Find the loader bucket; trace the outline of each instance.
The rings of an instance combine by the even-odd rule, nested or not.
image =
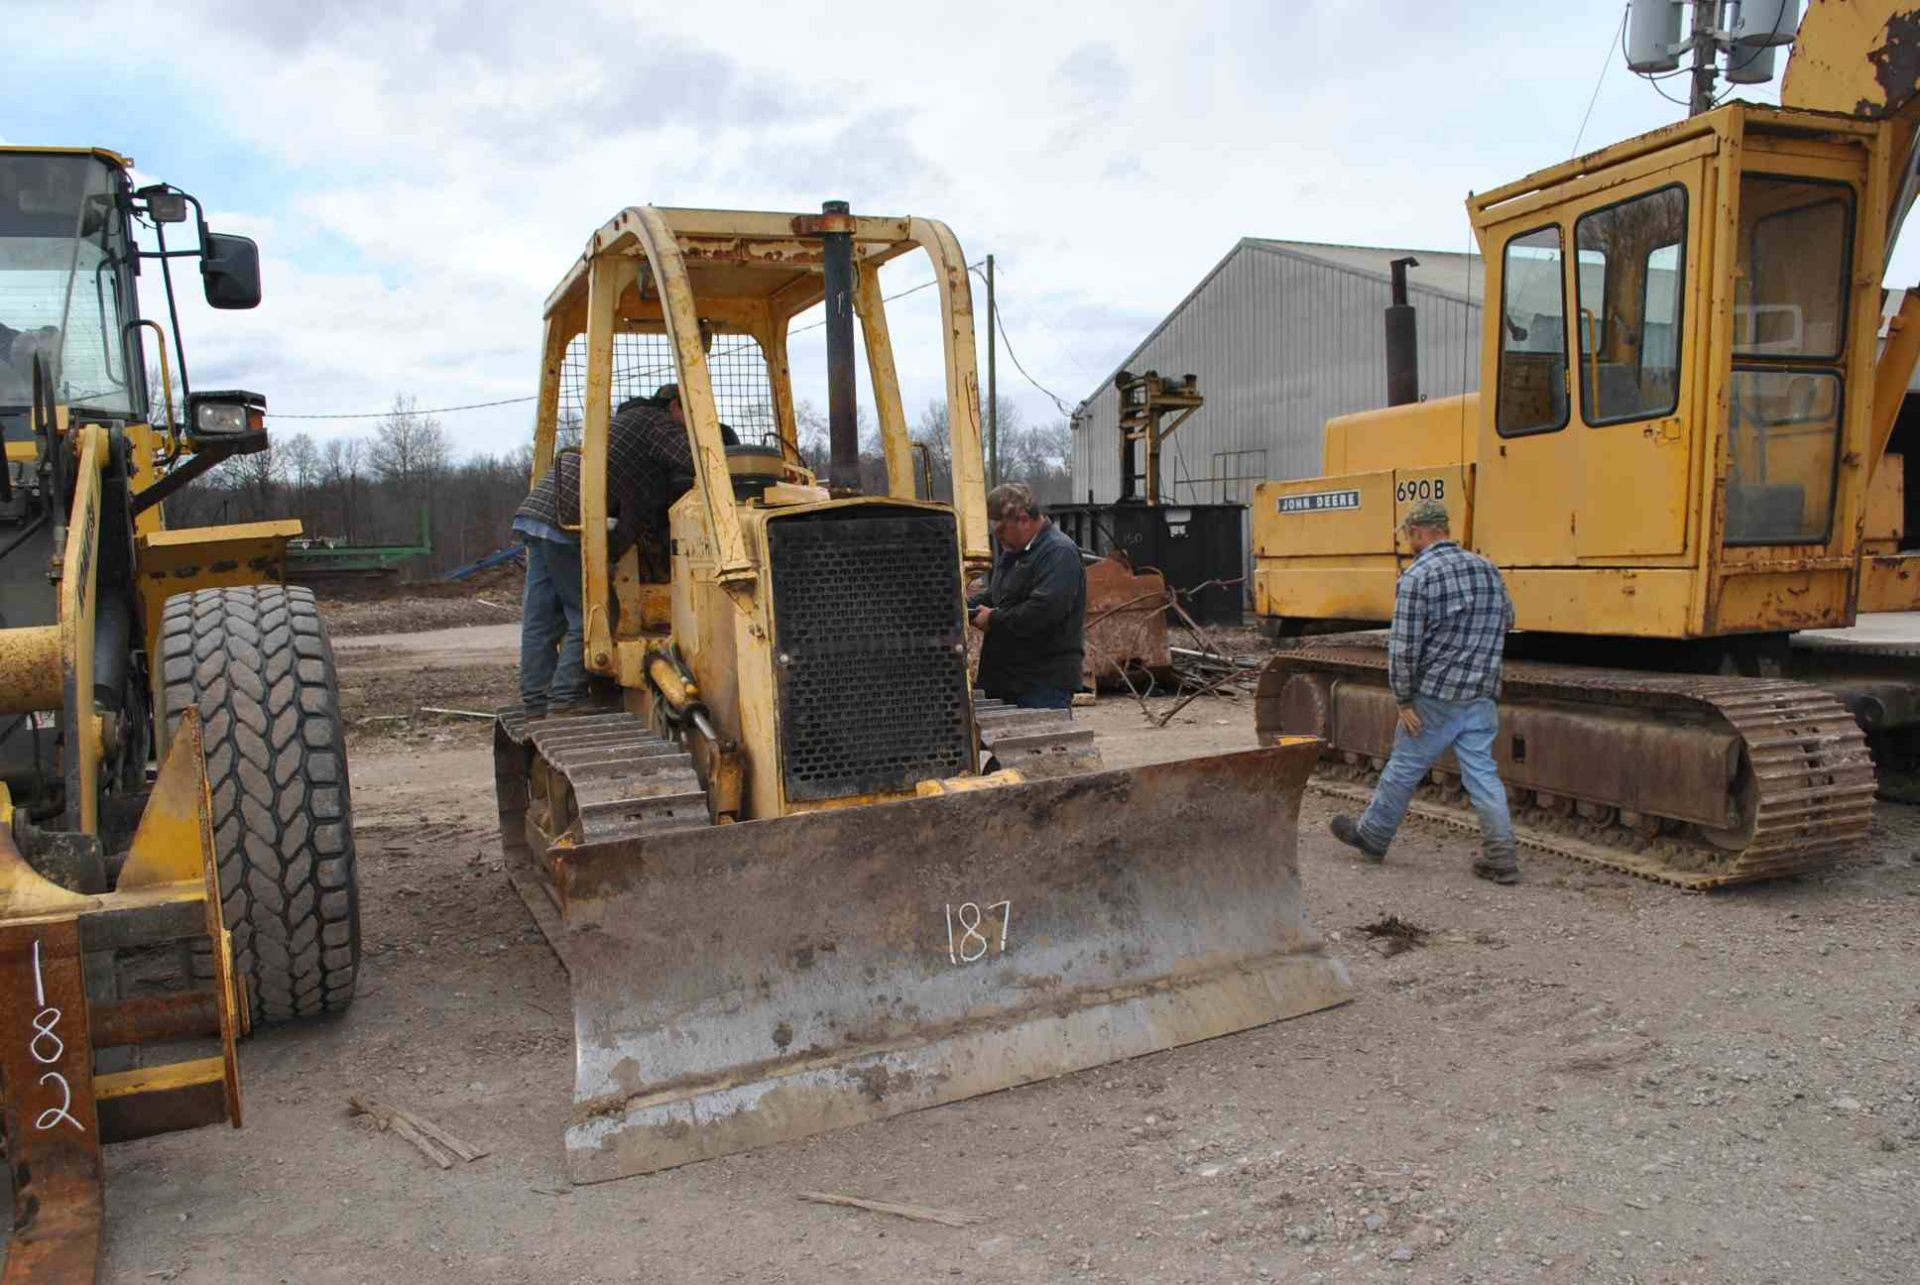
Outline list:
[[[1267,749],[553,850],[575,1010],[577,1083],[566,1148],[573,1181],[591,1182],[638,1174],[982,1094],[1311,1012],[1349,999],[1348,975],[1307,922],[1296,865],[1297,809],[1320,743],[1301,737]]]

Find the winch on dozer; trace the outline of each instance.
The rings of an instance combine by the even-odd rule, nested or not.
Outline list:
[[[1122,771],[1104,769],[1090,733],[1063,711],[1017,710],[974,697],[966,668],[963,580],[989,563],[968,267],[950,230],[932,219],[856,216],[832,202],[818,215],[630,207],[602,227],[548,301],[534,475],[552,466],[563,401],[583,412],[580,527],[586,660],[599,708],[584,716],[531,719],[511,708],[496,721],[497,788],[509,872],[572,975],[577,1079],[566,1148],[575,1181],[616,1178],[925,1107],[1309,1012],[1347,999],[1347,977],[1306,921],[1294,858],[1298,805],[1318,745],[1301,737],[1265,749]],[[660,377],[630,341],[661,335],[680,391],[696,475],[671,512],[671,543],[608,560],[607,450],[615,389]],[[879,276],[882,265],[920,250],[938,280],[955,501],[919,497]],[[824,302],[832,453],[827,487],[802,463],[789,370],[792,319]],[[860,494],[853,340],[859,321],[887,468],[884,494]],[[725,355],[733,404],[765,422],[764,442],[725,446],[713,371]],[[737,374],[743,352],[757,391],[741,402]]]

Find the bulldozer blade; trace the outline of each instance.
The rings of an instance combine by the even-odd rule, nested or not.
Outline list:
[[[1298,1016],[1351,998],[1346,966],[1326,954],[1305,913],[1296,864],[1297,810],[1320,743],[1304,737],[1266,749],[552,850],[575,1010],[577,1083],[566,1145],[571,1179],[584,1183],[638,1174],[920,1109]]]

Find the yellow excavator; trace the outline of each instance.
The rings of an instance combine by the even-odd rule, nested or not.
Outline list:
[[[165,183],[134,188],[129,159],[101,149],[0,148],[0,791],[0,1119],[14,1212],[4,1283],[93,1281],[103,1239],[102,1143],[242,1118],[234,1041],[251,1023],[339,1012],[351,1000],[358,957],[357,899],[343,736],[328,641],[309,591],[283,587],[284,548],[298,521],[169,530],[163,501],[223,460],[266,448],[265,402],[257,393],[191,389],[175,320],[171,360],[163,328],[140,317],[138,278],[159,275],[172,316],[175,265],[196,264],[205,300],[214,308],[249,309],[260,301],[258,251],[248,238],[211,233],[195,198]],[[167,247],[167,228],[185,224],[189,244]]]
[[[1451,510],[1454,537],[1500,566],[1516,605],[1496,753],[1529,843],[1686,887],[1711,887],[1819,868],[1865,839],[1876,789],[1910,793],[1920,756],[1920,644],[1793,634],[1854,625],[1857,613],[1920,607],[1920,559],[1904,552],[1904,459],[1889,450],[1920,348],[1920,296],[1911,291],[1883,327],[1881,277],[1915,188],[1920,97],[1920,6],[1814,3],[1802,21],[1778,108],[1735,102],[1472,197],[1467,208],[1487,266],[1479,393],[1347,416],[1326,425],[1325,475],[1259,487],[1254,524],[1257,612],[1276,632],[1300,636],[1262,674],[1256,709],[1261,736],[1322,736],[1332,788],[1361,797],[1391,750],[1395,716],[1380,636],[1319,634],[1387,621],[1409,553],[1399,524],[1413,504],[1437,498]],[[1456,818],[1459,776],[1445,759],[1422,809]]]
[[[578,1079],[565,1145],[576,1182],[617,1178],[928,1106],[1309,1012],[1348,998],[1347,976],[1307,923],[1294,859],[1297,806],[1317,747],[1297,737],[1270,748],[1124,771],[1103,769],[1090,733],[1063,711],[1026,711],[975,698],[968,681],[962,584],[990,562],[967,266],[952,232],[932,219],[855,215],[832,201],[818,215],[630,207],[600,228],[547,302],[534,476],[554,465],[557,426],[580,413],[584,652],[598,707],[586,716],[533,718],[509,708],[496,721],[497,792],[509,873],[571,975]],[[677,380],[696,476],[670,512],[670,539],[609,557],[606,453],[614,401]],[[918,496],[879,270],[917,252],[939,284],[955,503]],[[824,303],[831,448],[826,486],[802,462],[788,362],[793,318]],[[885,454],[884,492],[863,495],[855,410],[857,320]],[[726,445],[723,409],[742,443]]]

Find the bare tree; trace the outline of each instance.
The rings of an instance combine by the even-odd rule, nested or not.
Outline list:
[[[356,530],[355,522],[365,443],[359,438],[336,438],[328,441],[323,454],[322,472],[328,488],[336,493],[339,498],[343,528],[347,541],[353,542]]]
[[[275,448],[283,457],[286,480],[294,489],[297,497],[303,498],[321,480],[322,462],[319,449],[308,433],[300,432],[278,440]]]
[[[257,520],[272,516],[275,508],[275,493],[284,476],[284,464],[277,447],[270,446],[265,449],[232,458],[221,466],[219,472],[228,475],[230,489],[234,492],[244,520]]]
[[[1068,501],[1071,497],[1070,460],[1072,442],[1069,424],[1061,420],[1050,424],[1027,427],[1017,426],[1010,431],[1003,424],[1000,443],[1000,463],[1002,480],[1026,482],[1043,503]]]
[[[420,413],[413,395],[398,394],[388,414],[376,424],[369,461],[374,471],[384,480],[397,484],[402,491],[423,496],[448,465],[451,451],[444,429],[437,418]]]
[[[174,404],[167,404],[166,385],[161,376],[161,367],[156,361],[147,367],[147,385],[149,404],[149,422],[153,427],[170,429],[181,421],[181,415],[177,401],[179,390],[178,382],[174,383],[172,390],[176,400]]]
[[[948,404],[943,398],[929,401],[910,428],[910,436],[917,446],[924,446],[933,475],[933,498],[952,501],[952,462],[949,426]]]

